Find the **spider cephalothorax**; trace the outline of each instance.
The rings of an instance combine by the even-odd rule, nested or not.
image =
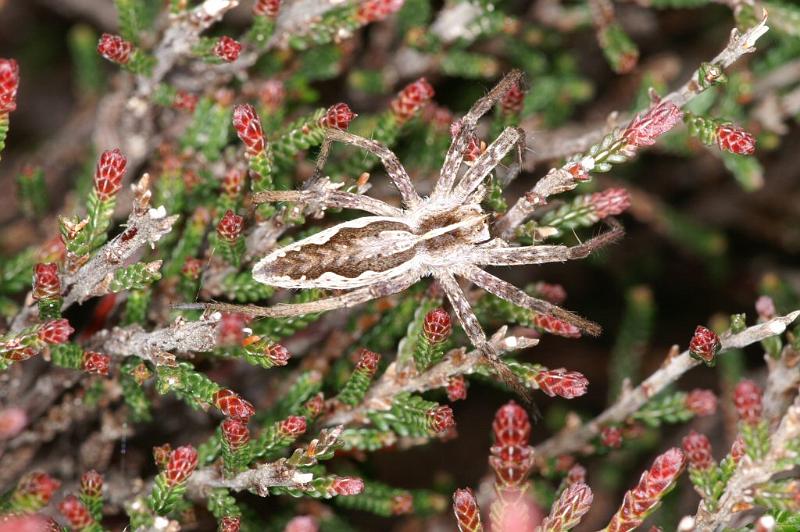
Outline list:
[[[521,155],[524,144],[524,131],[510,126],[463,171],[464,156],[474,136],[477,120],[521,80],[521,72],[512,71],[459,121],[434,190],[429,197],[420,197],[396,155],[377,142],[337,129],[328,129],[314,176],[304,190],[262,192],[254,196],[254,202],[281,201],[311,203],[323,209],[329,207],[358,209],[372,215],[344,222],[274,251],[258,262],[253,269],[254,280],[270,285],[288,288],[312,288],[348,290],[343,294],[303,304],[278,304],[271,307],[207,305],[212,308],[244,312],[256,316],[282,317],[347,307],[405,290],[424,277],[430,276],[437,280],[452,305],[458,319],[473,345],[484,353],[491,364],[505,379],[515,381],[487,339],[456,278],[462,278],[509,302],[568,322],[591,334],[599,333],[598,326],[550,303],[533,297],[507,282],[483,270],[483,266],[505,266],[556,262],[585,257],[594,249],[619,237],[622,230],[618,228],[577,246],[551,245],[514,246],[499,238],[491,238],[488,216],[480,205],[486,190],[482,182],[515,146]],[[333,140],[360,147],[378,156],[402,197],[402,209],[366,196],[339,191],[322,173]]]

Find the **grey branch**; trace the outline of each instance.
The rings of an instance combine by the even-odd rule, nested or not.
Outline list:
[[[602,427],[608,424],[622,422],[648,402],[654,396],[679,379],[683,374],[701,363],[692,358],[687,350],[665,362],[663,366],[649,377],[636,388],[623,394],[618,401],[593,420],[574,428],[568,428],[536,447],[537,456],[543,459],[581,451],[592,439],[598,435]],[[800,314],[800,309],[785,316],[776,318],[749,328],[739,333],[723,335],[720,355],[727,351],[744,347],[784,332],[787,326],[796,320]]]
[[[577,187],[577,182],[570,178],[568,183],[564,181],[569,177],[565,167],[551,169],[543,180],[540,180],[530,192],[520,197],[497,224],[499,235],[504,238],[510,238],[516,228],[535,212],[535,210],[546,202],[547,197],[569,188]],[[724,70],[744,55],[754,52],[756,41],[768,30],[765,14],[761,22],[742,34],[738,30],[733,29],[727,46],[711,62]],[[698,68],[685,84],[662,99],[673,102],[677,107],[682,107],[703,91],[697,81],[700,72]],[[588,138],[594,138],[597,132],[588,132]],[[533,132],[529,132],[528,138],[535,139]],[[535,151],[536,145],[528,146]]]
[[[97,340],[101,343],[102,350],[112,356],[122,357],[137,356],[152,362],[157,365],[169,364],[174,362],[174,357],[169,352],[209,352],[217,345],[217,327],[219,323],[220,315],[215,313],[203,319],[195,321],[176,320],[171,326],[147,332],[137,325],[122,328],[118,327],[110,331],[104,331],[98,334]]]
[[[148,188],[149,179],[146,174],[138,185],[134,185],[136,198],[124,231],[105,245],[85,264],[75,273],[64,277],[63,281],[65,292],[63,307],[65,309],[74,303],[81,303],[96,294],[97,287],[118,269],[126,265],[126,261],[146,245],[152,246],[171,230],[179,216],[167,216],[163,206],[156,209],[149,208],[150,192]]]
[[[254,468],[245,471],[229,479],[224,479],[216,468],[206,468],[195,471],[189,479],[187,488],[191,495],[201,497],[210,489],[219,488],[226,488],[236,491],[251,491],[261,496],[268,495],[270,487],[285,486],[295,486],[310,482],[314,476],[310,473],[304,473],[287,465],[285,459],[274,462],[261,464]]]

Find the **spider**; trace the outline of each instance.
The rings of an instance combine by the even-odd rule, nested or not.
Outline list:
[[[434,189],[429,197],[421,197],[395,154],[379,143],[339,129],[328,129],[317,162],[315,174],[303,191],[265,191],[254,195],[254,203],[282,201],[361,210],[371,215],[344,222],[271,252],[257,263],[252,271],[255,281],[269,285],[292,289],[311,288],[345,290],[343,294],[305,303],[260,307],[251,305],[199,304],[183,306],[245,313],[258,317],[286,317],[350,307],[407,289],[424,277],[431,276],[436,280],[451,303],[457,318],[469,339],[504,381],[525,397],[526,393],[516,377],[500,359],[494,347],[488,340],[456,278],[462,278],[513,304],[569,322],[591,335],[599,334],[599,326],[546,301],[535,298],[511,284],[485,271],[482,267],[536,264],[584,258],[593,250],[619,237],[622,230],[618,227],[578,245],[537,245],[516,247],[491,235],[489,215],[479,206],[487,191],[482,181],[515,146],[521,159],[525,141],[523,129],[508,126],[462,174],[463,159],[479,119],[521,80],[521,72],[515,70],[506,75],[487,95],[478,100],[458,124]],[[341,191],[321,174],[333,140],[356,146],[378,156],[402,198],[402,209],[374,198]]]

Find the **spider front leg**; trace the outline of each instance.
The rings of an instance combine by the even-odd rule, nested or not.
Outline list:
[[[507,365],[502,362],[496,349],[487,339],[466,297],[455,278],[450,272],[436,273],[434,275],[451,303],[457,318],[474,347],[479,350],[493,370],[503,381],[507,385],[513,390],[529,405],[533,405],[531,393],[517,375],[510,370]]]
[[[484,271],[473,265],[469,265],[462,268],[461,275],[486,291],[515,305],[544,314],[549,315],[576,326],[586,333],[596,336],[602,332],[600,326],[560,307],[549,302],[533,297],[511,284]]]
[[[454,191],[454,196],[460,201],[469,196],[483,181],[486,177],[515,146],[517,150],[521,167],[525,142],[525,134],[522,129],[510,127],[505,129],[497,139],[475,160],[459,182]]]
[[[241,313],[253,317],[267,317],[272,318],[297,316],[351,307],[376,299],[400,292],[410,287],[420,279],[421,275],[417,270],[411,270],[400,276],[368,286],[352,290],[343,294],[304,303],[289,304],[279,303],[270,307],[263,307],[255,305],[239,305],[224,303],[200,303],[178,304],[173,308],[182,309],[199,309],[213,311]]]
[[[329,128],[326,131],[326,138],[323,143],[315,172],[317,176],[322,174],[322,169],[329,152],[331,142],[335,140],[362,148],[380,158],[389,177],[401,194],[404,204],[408,207],[416,206],[421,200],[409,176],[396,155],[385,146],[375,141],[339,129]]]
[[[556,262],[585,258],[593,251],[618,240],[624,235],[624,230],[620,224],[612,219],[608,219],[608,223],[612,229],[581,244],[569,247],[564,245],[537,245],[513,247],[496,247],[497,240],[490,241],[494,247],[483,246],[475,248],[470,257],[472,263],[481,265],[502,266],[537,264]]]
[[[506,93],[519,83],[522,78],[523,74],[520,70],[512,70],[485,96],[479,99],[459,122],[460,126],[450,145],[440,172],[440,176],[431,197],[438,199],[448,194],[454,185],[466,149],[470,140],[474,134],[477,121],[504,97]]]
[[[368,196],[327,188],[321,189],[315,184],[307,190],[285,191],[266,191],[253,194],[252,201],[256,204],[270,202],[288,202],[304,204],[313,204],[322,209],[329,208],[345,208],[359,210],[380,216],[402,217],[403,211],[380,200]],[[319,180],[324,187],[325,179]]]

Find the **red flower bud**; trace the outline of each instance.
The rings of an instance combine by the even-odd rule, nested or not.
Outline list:
[[[347,496],[356,495],[362,492],[364,488],[364,483],[362,479],[353,477],[337,477],[332,481],[331,490],[335,495]]]
[[[467,395],[467,383],[465,378],[461,375],[455,375],[449,379],[446,391],[448,400],[452,402],[466,399]]]
[[[741,421],[751,425],[756,424],[760,421],[762,413],[762,389],[751,380],[742,380],[737,385],[734,391],[734,404]]]
[[[223,516],[219,521],[218,532],[240,532],[240,517],[234,516]]]
[[[280,422],[278,428],[278,432],[285,437],[297,438],[305,433],[307,429],[307,423],[305,417],[301,416],[290,416]]]
[[[745,155],[752,155],[755,151],[756,140],[753,135],[741,128],[732,124],[722,124],[717,129],[717,142],[720,149],[726,151],[736,154]]]
[[[344,103],[338,103],[328,108],[325,114],[320,120],[320,124],[326,127],[340,129],[344,130],[348,128],[350,123],[357,115],[353,113],[348,105]]]
[[[79,499],[73,495],[68,495],[59,505],[59,511],[69,522],[72,528],[80,530],[90,525],[94,521],[89,511]]]
[[[181,270],[182,275],[194,280],[199,279],[202,269],[203,265],[203,261],[199,259],[195,258],[187,258]]]
[[[34,496],[44,505],[48,503],[52,497],[55,491],[57,491],[62,483],[45,473],[41,472],[33,472],[22,477],[17,486],[17,491],[23,494]]]
[[[522,407],[512,400],[498,410],[495,416],[492,427],[496,445],[505,446],[527,445],[529,441],[531,430],[531,426],[528,414]]]
[[[626,189],[620,188],[611,188],[600,192],[594,193],[589,197],[589,202],[594,208],[594,214],[599,219],[604,219],[610,216],[620,215],[630,207],[630,196]]]
[[[746,451],[745,443],[742,437],[738,436],[732,445],[730,453],[732,459],[734,463],[738,463],[744,455]]]
[[[214,55],[226,62],[233,62],[237,60],[242,50],[242,45],[235,40],[227,36],[221,36],[218,40],[212,50]]]
[[[502,99],[500,103],[501,109],[504,114],[516,114],[522,111],[525,93],[521,89],[518,84],[514,84]]]
[[[228,418],[222,422],[221,429],[223,437],[230,448],[230,449],[235,450],[240,449],[248,443],[250,438],[250,433],[246,422],[238,419]]]
[[[706,470],[712,467],[713,460],[711,444],[708,438],[704,435],[696,432],[692,430],[688,435],[683,438],[682,445],[691,466],[692,467],[699,470]]]
[[[216,407],[225,415],[232,418],[247,421],[255,412],[253,405],[231,390],[227,389],[221,389],[214,394],[212,399]]]
[[[272,79],[264,82],[258,94],[261,104],[268,109],[271,110],[279,108],[284,102],[286,95],[286,91],[283,81]]]
[[[17,62],[13,59],[6,59],[0,58],[0,114],[12,112],[16,109],[16,99],[19,82],[19,68]]]
[[[428,411],[427,414],[428,427],[431,432],[438,434],[446,431],[455,425],[452,409],[448,406],[438,406]]]
[[[291,356],[290,352],[281,344],[270,344],[265,353],[265,356],[276,366],[285,366],[288,362]]]
[[[359,359],[354,370],[366,373],[370,377],[374,376],[378,368],[381,356],[377,353],[371,351],[365,348],[359,349]]]
[[[569,371],[563,368],[552,370],[547,370],[541,371],[536,375],[535,380],[539,388],[545,393],[551,397],[558,396],[569,399],[583,395],[587,392],[589,382],[587,378],[579,372]]]
[[[437,307],[426,314],[423,323],[423,332],[429,343],[436,344],[443,342],[449,338],[452,330],[452,321],[450,315],[442,307]]]
[[[253,6],[253,14],[257,16],[266,16],[270,18],[277,18],[281,4],[281,0],[256,0]]]
[[[183,90],[178,90],[173,101],[173,108],[180,110],[184,110],[193,113],[199,100],[198,96]]]
[[[713,365],[717,354],[721,348],[721,342],[719,336],[714,332],[702,326],[697,326],[692,339],[689,345],[689,353],[695,358],[704,362],[708,365]]]
[[[611,448],[617,448],[621,447],[623,440],[622,430],[618,427],[614,426],[606,426],[601,430],[600,437],[604,446]]]
[[[697,416],[707,416],[712,415],[716,412],[717,404],[717,397],[711,390],[695,389],[687,394],[685,406]]]
[[[254,107],[249,104],[242,104],[235,107],[233,115],[233,124],[239,138],[245,145],[249,156],[254,156],[264,152],[266,144],[260,120]]]
[[[53,263],[39,263],[34,267],[33,284],[33,298],[36,300],[56,298],[60,296],[61,287],[57,264]]]
[[[184,483],[194,471],[198,464],[198,456],[197,451],[190,445],[179,447],[170,453],[168,462],[164,471],[168,486],[175,486]]]
[[[468,488],[464,489],[457,489],[453,495],[453,509],[458,525],[460,532],[478,532],[483,530],[480,515],[480,511],[475,497],[471,489]]]
[[[222,190],[226,196],[233,197],[237,197],[242,189],[245,177],[244,172],[237,168],[231,168],[224,177],[222,183]]]
[[[97,50],[100,55],[110,61],[119,64],[127,64],[130,58],[133,48],[131,43],[116,35],[105,33],[101,37],[98,44]]]
[[[244,226],[244,217],[234,214],[232,210],[228,209],[220,221],[217,226],[217,233],[222,238],[229,241],[235,241],[240,236]]]
[[[535,290],[538,296],[553,304],[559,305],[566,299],[567,295],[565,289],[559,284],[553,284],[542,282],[538,282],[535,287]]]
[[[411,494],[407,492],[393,496],[391,502],[391,511],[392,515],[405,515],[413,512],[413,498]]]
[[[549,315],[536,313],[533,318],[533,322],[534,326],[548,333],[569,338],[579,338],[581,334],[580,330],[576,326]]]
[[[511,401],[499,409],[496,414],[492,426],[494,435],[495,445],[491,447],[490,466],[494,469],[496,476],[496,484],[508,488],[517,487],[526,479],[534,462],[533,448],[528,445],[531,429],[530,420],[525,410],[514,402]]]
[[[431,100],[434,95],[434,91],[432,87],[425,78],[421,78],[416,81],[406,86],[391,103],[391,109],[398,121],[405,122],[411,118],[424,106]]]
[[[94,187],[98,197],[102,202],[117,194],[121,187],[121,183],[126,170],[127,160],[125,156],[121,153],[119,149],[105,151],[102,153],[97,165],[94,177]]]
[[[61,344],[66,342],[74,330],[70,325],[67,319],[60,319],[52,320],[42,325],[38,332],[39,339],[51,344]]]
[[[465,149],[463,158],[467,162],[472,162],[476,160],[482,153],[481,144],[475,136],[468,139],[468,143]]]
[[[82,494],[88,497],[96,498],[102,496],[103,478],[96,470],[89,470],[82,475],[80,485]]]
[[[88,373],[107,376],[109,371],[110,357],[108,355],[90,351],[86,351],[83,355],[83,370]]]
[[[169,461],[172,450],[171,446],[168,442],[163,445],[153,447],[153,454],[154,460],[159,469],[165,469]]]

